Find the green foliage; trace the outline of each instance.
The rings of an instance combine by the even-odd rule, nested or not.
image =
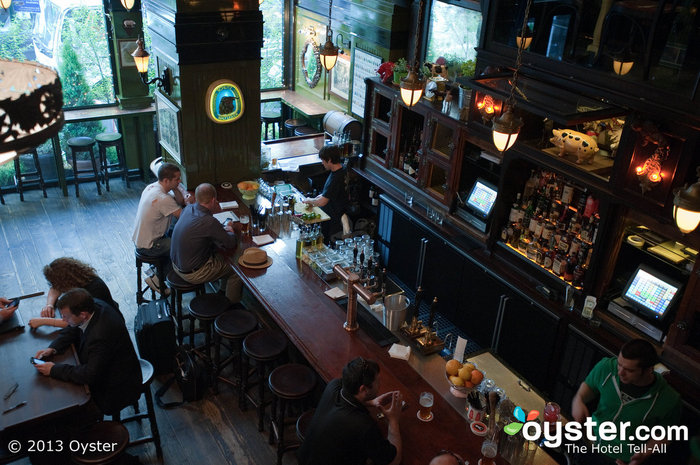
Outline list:
[[[7,186],[14,185],[14,162],[8,162],[0,166],[0,186]]]
[[[64,106],[69,107],[78,106],[90,104],[90,87],[87,83],[83,70],[74,47],[71,35],[65,37],[61,46],[61,50],[58,69],[60,74],[63,88]]]
[[[263,13],[264,24],[263,26],[264,30],[263,34],[264,40],[263,47],[261,50],[261,63],[260,76],[261,80],[260,85],[261,89],[277,88],[282,87],[283,82],[284,57],[283,52],[284,26],[284,8],[285,2],[282,0],[266,0],[259,6]]]
[[[32,29],[32,23],[30,17],[24,15],[12,14],[9,25],[0,35],[0,57],[11,59],[15,59],[19,61],[23,61],[34,54],[31,36],[26,32]]]
[[[408,71],[407,64],[407,62],[405,58],[399,58],[396,62],[393,71],[396,73],[403,73]]]
[[[471,59],[461,63],[460,67],[461,75],[465,77],[473,77],[475,73],[475,61]]]

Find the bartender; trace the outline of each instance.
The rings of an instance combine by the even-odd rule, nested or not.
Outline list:
[[[307,198],[302,201],[308,205],[321,207],[330,216],[330,220],[321,223],[321,229],[326,242],[330,242],[332,236],[337,233],[343,234],[343,223],[341,219],[345,212],[347,204],[347,197],[345,181],[346,176],[346,172],[341,162],[341,151],[339,147],[335,145],[326,145],[319,150],[319,157],[322,162],[324,169],[331,172],[330,173],[319,196],[312,198]]]

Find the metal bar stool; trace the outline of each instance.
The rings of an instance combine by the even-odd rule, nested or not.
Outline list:
[[[258,410],[258,431],[264,431],[265,406],[270,402],[265,400],[266,373],[273,363],[280,360],[287,350],[287,338],[283,333],[270,329],[265,328],[256,331],[246,336],[243,342],[244,364],[242,384],[242,391],[243,395],[239,397],[239,406],[244,412],[247,407],[246,401],[250,401]],[[256,383],[250,383],[250,360],[255,361],[257,377]],[[258,385],[258,393],[257,398],[247,391],[256,384]]]
[[[44,198],[47,198],[47,194],[43,176],[39,162],[37,150],[35,149],[29,149],[18,153],[14,160],[15,174],[15,181],[20,198],[21,201],[24,201],[23,191],[25,183],[38,183],[43,192]],[[23,173],[21,169],[21,157],[26,154],[31,154],[33,159],[34,169]]]
[[[183,317],[182,301],[183,295],[190,292],[194,292],[198,296],[205,293],[205,284],[192,284],[186,281],[172,269],[168,274],[165,281],[167,286],[171,289],[171,308],[175,310],[175,316],[177,328],[177,335],[178,345],[182,344],[184,337],[183,322],[183,318],[187,318],[191,326],[195,323],[193,319],[189,314]]]
[[[243,394],[242,388],[243,370],[242,347],[243,339],[257,328],[258,322],[255,314],[246,310],[228,310],[217,317],[214,323],[214,345],[215,349],[214,362],[214,369],[215,377],[213,386],[215,393],[218,393],[218,379],[230,384],[238,389],[239,400]],[[237,368],[238,372],[236,379],[232,380],[221,375],[223,368],[232,363],[237,363]],[[230,354],[225,360],[221,361],[221,346],[226,345],[224,340],[228,341],[228,347]]]
[[[142,375],[142,393],[145,399],[147,410],[143,413],[139,412],[138,402],[133,406],[135,414],[121,419],[120,414],[112,415],[112,420],[122,423],[133,421],[140,421],[144,419],[148,419],[150,424],[151,434],[129,441],[128,445],[129,447],[142,444],[149,442],[154,442],[156,449],[157,457],[162,459],[162,450],[159,431],[157,424],[154,405],[151,390],[151,385],[154,374],[154,368],[151,363],[143,359],[139,359]]]
[[[285,132],[285,136],[288,137],[294,136],[296,128],[303,127],[301,126],[306,126],[306,121],[302,119],[297,119],[291,118],[284,121]]]
[[[102,194],[99,177],[100,177],[100,172],[98,168],[93,149],[95,143],[95,139],[88,137],[73,137],[66,142],[71,150],[72,160],[73,174],[76,193],[76,197],[79,197],[79,175],[82,174],[91,172],[90,170],[83,170],[78,168],[76,154],[79,153],[85,153],[89,154],[92,166],[92,172],[94,174],[96,184],[99,196]]]
[[[300,403],[311,395],[316,385],[316,375],[312,369],[305,365],[290,363],[275,368],[269,375],[268,384],[273,395],[271,409],[269,442],[272,444],[277,443],[277,465],[282,465],[282,457],[285,452],[296,449],[301,445],[299,441],[285,443],[284,436],[286,424],[292,424],[296,425],[297,419],[290,423],[286,421],[287,404],[293,402]]]
[[[77,433],[73,439],[78,441],[81,444],[94,444],[98,442],[105,443],[112,443],[117,444],[107,452],[103,449],[97,450],[90,449],[83,454],[81,450],[71,453],[71,461],[76,464],[83,465],[107,465],[115,462],[121,457],[129,443],[129,435],[128,431],[121,423],[114,421],[102,421],[90,426],[89,428]]]
[[[125,180],[127,188],[130,186],[128,175],[128,170],[125,157],[124,150],[123,138],[121,134],[116,132],[105,132],[94,136],[97,142],[100,159],[100,167],[107,192],[109,189],[109,176],[110,172],[114,174],[120,174]],[[107,158],[107,148],[114,147],[116,151],[117,159],[116,163],[110,163]]]
[[[147,301],[144,297],[145,292],[149,289],[149,286],[142,287],[142,283],[141,279],[142,275],[142,265],[145,263],[155,266],[161,292],[161,296],[165,298],[165,289],[162,288],[165,286],[166,278],[165,272],[168,267],[169,260],[169,256],[165,256],[155,257],[142,254],[135,249],[135,256],[137,276],[136,300],[138,305]],[[152,300],[156,300],[155,290],[151,288],[151,296]]]

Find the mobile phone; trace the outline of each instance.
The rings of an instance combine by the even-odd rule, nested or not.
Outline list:
[[[34,365],[39,365],[44,364],[47,362],[45,361],[34,357],[30,357],[30,362]]]
[[[6,308],[18,307],[20,303],[20,299],[18,298],[16,298],[9,303]]]

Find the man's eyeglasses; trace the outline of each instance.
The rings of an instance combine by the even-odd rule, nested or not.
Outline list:
[[[434,456],[437,457],[443,455],[450,455],[456,459],[458,465],[465,465],[465,464],[462,458],[456,454],[449,450],[442,449]]]

